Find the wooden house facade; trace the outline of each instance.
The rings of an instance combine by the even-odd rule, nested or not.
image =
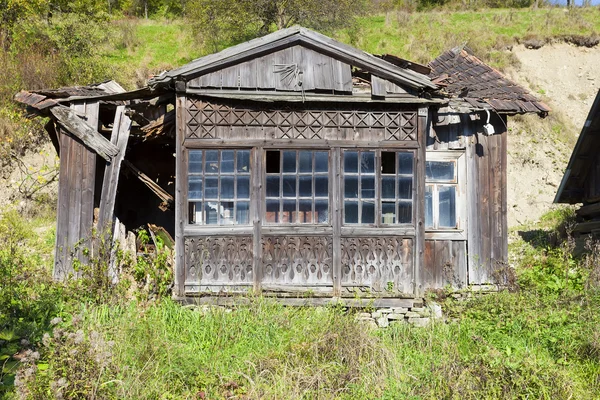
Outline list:
[[[252,291],[281,297],[346,298],[374,297],[387,306],[421,295],[428,289],[492,283],[493,268],[507,259],[506,185],[506,115],[528,112],[547,113],[545,106],[462,49],[443,55],[427,68],[392,56],[373,56],[304,28],[294,27],[223,50],[151,79],[147,88],[132,92],[116,91],[75,96],[47,92],[21,93],[16,99],[54,118],[53,131],[62,155],[57,240],[57,277],[66,276],[73,258],[83,257],[67,249],[93,227],[93,206],[99,207],[98,227],[138,208],[118,205],[133,201],[125,196],[121,165],[127,166],[159,198],[173,224],[165,224],[175,237],[175,297],[182,299]],[[172,178],[168,183],[143,172],[166,156],[174,156],[161,174]],[[87,157],[102,155],[104,168],[99,171]],[[135,149],[156,142],[158,149],[140,151]],[[465,87],[470,87],[472,96],[463,96]],[[102,132],[112,131],[110,140]]]

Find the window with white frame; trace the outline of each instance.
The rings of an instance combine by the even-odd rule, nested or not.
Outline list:
[[[463,213],[461,201],[461,194],[464,193],[464,153],[446,152],[428,152],[426,157],[425,170],[426,174],[425,195],[425,225],[427,230],[454,230],[465,229],[462,225],[461,217]]]
[[[235,224],[246,225],[250,223],[249,213],[250,205],[250,150],[189,150],[188,177],[188,189],[189,223],[203,225],[231,225]]]

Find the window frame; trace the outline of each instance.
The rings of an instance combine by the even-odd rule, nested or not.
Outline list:
[[[263,160],[260,175],[262,189],[260,199],[262,212],[260,217],[262,227],[271,228],[300,227],[333,227],[333,197],[332,197],[334,181],[332,175],[333,171],[332,164],[334,159],[333,154],[333,148],[274,147],[276,148],[262,148],[262,154]],[[295,199],[296,207],[299,213],[300,201],[311,201],[311,212],[316,212],[316,201],[327,199],[327,222],[319,222],[314,220],[311,222],[269,222],[267,218],[267,200],[277,200],[279,203],[279,213],[283,213],[283,201]],[[267,173],[267,151],[280,152],[280,173]],[[283,172],[283,152],[296,152],[296,173]],[[287,175],[296,177],[296,198],[284,196],[283,189],[283,178]],[[279,191],[280,195],[277,197],[267,196],[267,179],[269,175],[273,176],[276,174],[279,176]],[[312,153],[312,170],[310,173],[306,172],[299,172],[299,167],[300,159],[299,152],[308,152]],[[311,184],[312,188],[312,196],[299,196],[299,181],[301,176],[312,176]],[[320,176],[326,176],[328,181],[328,193],[327,197],[321,196],[316,196],[315,178]],[[322,152],[327,153],[327,172],[317,172],[315,153]]]
[[[245,147],[237,148],[221,147],[217,148],[213,147],[185,148],[187,162],[185,168],[185,175],[186,179],[185,186],[185,201],[186,213],[185,226],[189,227],[205,229],[219,229],[237,227],[248,228],[252,226],[252,212],[253,208],[252,199],[252,183],[253,156],[254,149]],[[205,208],[207,202],[215,202],[219,203],[228,201],[233,203],[233,214],[232,219],[233,223],[225,223],[207,224],[207,214]],[[190,196],[189,187],[191,178],[199,175],[202,179],[202,198],[198,199]],[[210,151],[216,151],[218,154],[218,161],[219,168],[217,172],[206,172],[206,153]],[[233,197],[229,199],[222,198],[221,187],[223,176],[233,178]],[[192,152],[202,152],[202,172],[190,172],[191,156]],[[249,168],[247,172],[241,172],[237,170],[237,155],[239,151],[248,151],[248,165]],[[222,154],[227,151],[232,151],[234,155],[233,162],[233,170],[230,172],[222,172]],[[206,182],[207,178],[217,178],[217,199],[212,198],[206,199]],[[241,176],[248,178],[248,198],[238,198],[238,189],[237,178]],[[238,202],[247,203],[248,223],[237,223]],[[192,222],[192,203],[198,203],[199,201],[202,205],[202,222]],[[218,216],[218,222],[221,222],[221,216]]]
[[[416,225],[416,208],[417,196],[416,194],[418,182],[416,161],[417,161],[417,149],[379,148],[353,148],[341,147],[340,152],[339,168],[341,172],[340,187],[340,199],[341,203],[339,206],[341,210],[340,223],[343,228],[386,228],[397,229],[414,228]],[[375,152],[375,173],[373,174],[375,178],[375,214],[374,223],[345,223],[345,205],[346,203],[344,178],[347,174],[345,170],[344,156],[346,152],[359,152],[359,157],[362,152]],[[412,173],[412,195],[410,200],[411,204],[411,221],[400,223],[386,223],[382,222],[382,204],[386,199],[382,199],[382,186],[383,176],[391,176],[391,174],[383,174],[382,169],[382,153],[391,152],[396,153],[396,161],[397,159],[397,153],[411,153],[413,158]],[[397,212],[397,204],[403,200],[408,203],[409,199],[401,199],[397,197],[393,200],[396,204],[396,214]],[[397,168],[394,175],[396,178],[396,186],[398,177],[408,175],[406,174],[398,174]],[[356,175],[359,179],[363,175],[360,172],[348,174]],[[360,195],[361,188],[360,183],[358,189],[359,193],[358,202],[363,198]],[[396,188],[396,197],[398,194],[398,188]]]
[[[444,150],[446,151],[426,151],[426,161],[447,162],[455,162],[455,175],[453,180],[428,180],[426,172],[424,177],[425,183],[423,197],[423,207],[426,207],[425,198],[425,194],[429,186],[433,187],[433,227],[425,226],[425,239],[467,240],[467,215],[466,206],[467,202],[466,173],[466,156],[464,151]],[[443,227],[439,228],[439,199],[439,192],[438,187],[456,187],[456,208],[455,212],[456,220],[456,228]]]

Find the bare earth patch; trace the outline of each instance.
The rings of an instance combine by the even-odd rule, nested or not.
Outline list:
[[[600,86],[600,45],[593,48],[580,47],[565,43],[557,43],[537,49],[526,49],[524,45],[515,46],[512,51],[521,64],[518,68],[508,73],[511,79],[528,88],[531,92],[545,101],[552,110],[551,116],[544,120],[531,116],[513,118],[509,119],[508,166],[508,217],[509,227],[520,225],[530,221],[535,221],[552,207],[552,203],[577,138]]]

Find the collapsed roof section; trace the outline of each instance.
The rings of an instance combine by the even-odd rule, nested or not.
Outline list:
[[[463,103],[475,109],[492,109],[499,113],[508,114],[514,114],[535,113],[544,118],[550,111],[549,107],[532,95],[525,89],[508,79],[497,70],[487,65],[474,55],[468,47],[462,46],[445,52],[428,65],[432,68],[430,75],[432,82],[442,87],[441,92],[452,98],[450,105]]]

